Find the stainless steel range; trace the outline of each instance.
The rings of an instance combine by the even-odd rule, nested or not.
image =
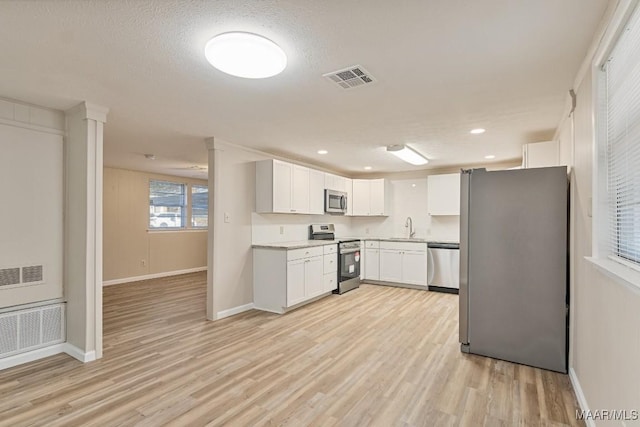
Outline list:
[[[338,269],[337,276],[338,287],[333,292],[338,294],[342,294],[359,287],[360,281],[360,263],[361,259],[360,246],[360,239],[338,239]],[[335,240],[335,229],[334,224],[314,224],[310,226],[310,240]]]

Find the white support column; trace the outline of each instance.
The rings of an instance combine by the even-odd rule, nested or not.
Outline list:
[[[66,352],[85,363],[102,357],[102,213],[103,177],[103,125],[106,121],[107,108],[84,102],[66,112],[65,167],[65,197],[64,292],[67,303],[67,335]]]
[[[215,158],[214,137],[205,139],[205,144],[208,151],[208,228],[207,251],[207,287],[206,300],[207,298],[206,311],[207,319],[212,320],[216,320],[216,313],[214,307],[214,219],[215,171]]]

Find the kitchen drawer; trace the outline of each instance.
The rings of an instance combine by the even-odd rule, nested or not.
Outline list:
[[[386,241],[380,241],[380,249],[392,250],[405,251],[412,251],[427,252],[427,244],[422,242],[408,242]]]
[[[330,244],[332,245],[327,245],[323,246],[325,255],[330,254],[337,253],[337,244]]]
[[[337,275],[334,271],[333,273],[324,274],[324,278],[323,287],[324,292],[330,292],[336,289],[337,289]]]
[[[365,248],[376,248],[376,249],[380,248],[380,241],[374,240],[365,240]]]
[[[337,254],[325,254],[324,257],[324,274],[337,271],[337,265],[338,263],[337,258]]]
[[[287,261],[318,256],[323,256],[323,246],[316,246],[318,247],[313,247],[291,250],[287,250]]]

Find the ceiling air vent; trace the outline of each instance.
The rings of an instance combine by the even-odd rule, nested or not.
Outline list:
[[[350,89],[356,87],[363,86],[375,82],[376,80],[371,74],[362,67],[358,65],[349,67],[322,75],[324,77],[344,89]]]

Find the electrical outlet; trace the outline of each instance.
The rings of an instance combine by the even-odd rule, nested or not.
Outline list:
[[[427,230],[427,235],[430,236],[431,234],[431,230],[429,227]]]
[[[146,267],[146,260],[144,259],[141,260],[141,265],[144,267]]]
[[[226,223],[230,223],[230,214],[227,212],[225,212],[224,215],[224,222]]]
[[[280,230],[279,228],[280,235],[283,235],[284,233],[284,226],[280,226]]]
[[[368,228],[365,229],[365,234],[369,235],[368,234],[370,233],[370,229]]]

